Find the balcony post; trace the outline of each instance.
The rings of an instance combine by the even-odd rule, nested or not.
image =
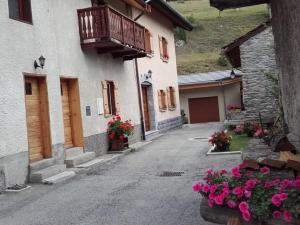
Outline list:
[[[121,29],[122,35],[122,39],[123,45],[125,41],[124,38],[124,29],[123,20],[123,16],[121,16]]]
[[[107,6],[105,10],[107,19],[107,25],[106,23],[107,27],[107,34],[109,39],[111,39],[111,32],[110,25],[111,21],[109,20],[111,20],[110,15],[110,8]]]

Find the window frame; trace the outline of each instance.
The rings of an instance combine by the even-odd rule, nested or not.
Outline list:
[[[145,30],[145,34],[146,46],[146,53],[148,57],[153,57],[154,55],[153,40],[153,36],[151,32],[147,29]],[[149,45],[149,51],[147,51],[148,50],[147,47],[147,41]]]
[[[173,86],[169,86],[168,88],[169,102],[168,107],[170,111],[174,111],[175,110],[177,106],[176,101],[176,90]]]
[[[167,95],[166,90],[162,89],[158,90],[159,92],[159,108],[160,112],[166,112],[168,108],[167,97]]]
[[[16,0],[17,2],[18,17],[16,17],[12,16],[10,12],[11,12],[9,1],[11,0],[8,0],[9,17],[10,19],[25,23],[31,25],[33,25],[32,10],[31,4],[31,0]],[[26,9],[28,6],[29,10],[28,12],[26,12]],[[28,13],[28,18],[26,18],[26,14]],[[26,2],[28,5],[26,7]]]
[[[160,56],[163,62],[168,62],[170,58],[169,52],[168,41],[164,36],[159,36],[159,42],[160,52]]]

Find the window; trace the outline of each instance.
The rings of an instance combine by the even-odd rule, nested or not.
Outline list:
[[[154,51],[153,50],[152,45],[153,47],[152,42],[152,35],[149,30],[146,30],[145,33],[145,46],[146,52],[148,56],[153,56]]]
[[[159,42],[160,52],[160,56],[162,60],[167,62],[169,59],[168,47],[168,43],[166,39],[167,38],[161,37],[159,35]]]
[[[170,111],[175,110],[176,106],[176,92],[175,88],[170,86],[170,87],[167,88],[168,102],[168,107]]]
[[[28,95],[32,95],[32,84],[29,82],[25,82],[25,94]]]
[[[25,22],[32,23],[31,4],[31,0],[8,0],[9,12],[9,16],[12,20],[13,19]]]
[[[159,90],[158,93],[158,97],[159,109],[162,113],[163,112],[167,110],[167,95],[165,90]]]
[[[104,109],[104,114],[108,116],[111,115],[118,115],[120,112],[120,110],[118,98],[118,88],[117,84],[112,81],[102,81],[102,90]]]

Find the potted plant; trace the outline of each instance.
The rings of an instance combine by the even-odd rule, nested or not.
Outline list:
[[[210,143],[214,146],[215,146],[215,151],[222,152],[228,151],[229,147],[231,143],[231,139],[232,139],[230,135],[229,135],[223,131],[219,132],[216,132],[210,137],[209,142]]]
[[[110,149],[113,151],[119,151],[124,149],[124,145],[128,143],[128,137],[133,134],[134,126],[131,120],[122,121],[121,117],[119,115],[115,115],[108,123],[108,136],[110,143]]]
[[[240,214],[244,221],[256,220],[262,222],[270,219],[283,220],[290,222],[294,219],[300,217],[300,175],[295,179],[275,179],[270,176],[270,169],[267,167],[263,167],[258,171],[251,171],[243,169],[241,164],[240,166],[234,167],[229,173],[225,170],[215,171],[209,169],[203,178],[205,182],[203,183],[198,182],[193,187],[194,191],[199,193],[207,199],[210,208],[217,207],[224,207],[230,209],[236,209]]]

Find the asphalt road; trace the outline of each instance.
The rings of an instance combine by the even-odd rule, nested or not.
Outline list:
[[[220,124],[206,124],[188,127],[171,132],[143,147],[140,151],[129,154],[116,163],[104,169],[98,169],[87,174],[82,174],[63,184],[53,186],[35,185],[28,190],[18,194],[6,194],[0,196],[0,225],[134,225],[212,225],[203,221],[199,214],[200,196],[192,191],[192,186],[208,168],[229,168],[240,162],[240,155],[224,156],[206,156],[205,154],[209,147],[207,139],[188,140],[193,137],[208,138],[212,132],[219,129]],[[166,177],[160,176],[164,171],[183,172],[182,176],[172,177]]]

